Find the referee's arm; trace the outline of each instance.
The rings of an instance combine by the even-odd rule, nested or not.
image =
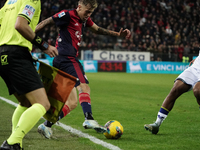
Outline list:
[[[29,41],[31,42],[34,38],[35,36],[35,34],[28,24],[28,22],[24,17],[18,16],[15,24],[15,29],[25,38]]]
[[[38,42],[35,37],[38,37],[33,31],[28,24],[28,21],[24,18],[20,16],[18,16],[15,24],[15,29],[26,39],[37,46],[47,54],[51,57],[54,57],[58,55],[58,50],[54,47],[48,44],[47,42]],[[40,40],[41,41],[41,39],[39,36]]]

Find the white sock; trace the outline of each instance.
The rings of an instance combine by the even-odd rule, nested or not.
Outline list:
[[[158,112],[157,119],[155,123],[156,123],[160,126],[163,121],[164,121],[167,116],[167,115],[160,112]]]

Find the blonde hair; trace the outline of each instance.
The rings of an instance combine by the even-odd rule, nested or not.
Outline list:
[[[97,0],[79,0],[79,3],[86,5],[85,6],[89,4],[92,8],[97,8],[98,4]]]

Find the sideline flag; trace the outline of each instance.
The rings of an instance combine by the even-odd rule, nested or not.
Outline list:
[[[75,85],[78,79],[78,78],[72,76],[56,68],[44,63],[40,61],[39,62],[40,64],[38,72],[44,85],[47,95],[51,105],[51,107],[46,113],[43,117],[49,121],[54,123],[57,122],[59,116],[66,101],[67,101],[68,97]]]

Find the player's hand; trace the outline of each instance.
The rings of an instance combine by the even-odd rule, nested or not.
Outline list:
[[[54,57],[58,55],[58,50],[53,46],[49,45],[48,49],[43,51],[51,57]]]
[[[131,35],[131,34],[130,30],[126,29],[124,30],[121,28],[119,32],[119,36],[122,37],[126,37],[124,38],[129,39]]]

